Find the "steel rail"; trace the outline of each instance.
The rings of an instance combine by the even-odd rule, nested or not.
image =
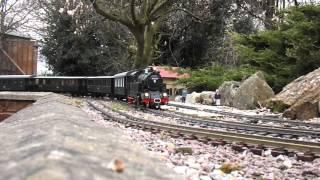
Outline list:
[[[303,136],[316,138],[320,138],[320,131],[308,130],[304,129],[292,128],[282,128],[270,126],[262,125],[254,125],[247,123],[238,122],[234,122],[216,119],[213,119],[207,120],[203,118],[193,116],[192,118],[185,116],[189,116],[187,114],[179,113],[177,113],[181,115],[178,115],[162,111],[149,109],[150,108],[141,108],[145,111],[147,111],[151,113],[175,118],[179,118],[179,121],[187,122],[201,125],[205,126],[226,128],[238,130],[242,130],[254,132],[259,132],[265,134],[265,135],[270,134],[278,134],[279,136],[283,135],[292,136],[293,138],[296,136]],[[117,101],[122,104],[126,105],[128,104],[121,101]]]
[[[268,122],[285,123],[293,125],[302,126],[313,127],[320,128],[320,123],[310,123],[293,120],[285,120],[281,118],[274,118],[267,116],[246,115],[237,113],[222,111],[209,109],[205,108],[201,109],[196,107],[184,105],[172,104],[169,103],[168,106],[172,106],[177,107],[194,110],[198,110],[210,113],[220,114],[222,115],[234,117],[239,118],[243,118],[248,119],[261,121]]]
[[[261,125],[255,125],[244,123],[227,121],[215,119],[205,120],[207,119],[196,117],[198,118],[190,118],[185,116],[172,114],[167,112],[145,109],[147,111],[156,114],[164,116],[167,116],[180,119],[180,121],[184,121],[188,122],[195,123],[202,125],[214,127],[220,127],[234,129],[239,130],[243,130],[259,132],[265,132],[268,134],[290,135],[295,136],[310,136],[316,138],[320,138],[320,131],[307,130],[303,129],[291,128],[282,128],[269,126]]]
[[[317,154],[320,154],[320,143],[307,142],[294,140],[284,139],[275,138],[262,136],[243,134],[221,131],[190,127],[186,126],[169,124],[155,121],[146,120],[141,118],[137,118],[117,110],[104,106],[106,108],[125,117],[123,118],[115,116],[101,108],[92,103],[91,101],[87,101],[90,106],[99,111],[106,116],[113,120],[116,120],[122,123],[129,123],[148,128],[152,128],[159,129],[171,132],[176,132],[182,134],[190,135],[202,138],[222,139],[230,141],[241,142],[252,144],[260,145],[262,144],[267,146],[285,148],[289,150],[296,150],[302,152],[310,151]]]

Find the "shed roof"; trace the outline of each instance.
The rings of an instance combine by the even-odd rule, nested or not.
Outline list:
[[[153,66],[154,69],[160,72],[160,76],[163,78],[179,79],[182,78],[188,78],[191,76],[187,73],[181,74],[178,73],[179,67],[171,67],[157,66]]]
[[[10,37],[14,37],[22,39],[26,39],[31,40],[32,38],[32,37],[26,34],[25,34],[18,32],[8,32],[3,34]]]

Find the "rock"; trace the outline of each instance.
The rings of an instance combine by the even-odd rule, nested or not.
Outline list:
[[[292,166],[292,162],[288,159],[286,159],[283,163],[284,166],[288,169],[290,169]]]
[[[263,152],[264,157],[265,156],[270,156],[272,151],[273,150],[269,149]]]
[[[226,106],[233,106],[234,98],[237,92],[240,85],[240,82],[232,81],[226,81],[219,87],[219,91],[221,95],[221,105]]]
[[[235,107],[241,109],[253,109],[260,106],[262,104],[268,99],[274,96],[274,93],[271,87],[266,82],[262,72],[259,71],[251,76],[247,79],[242,82],[243,83],[232,81],[224,82],[219,88],[219,89],[221,96],[221,105]]]
[[[211,173],[208,175],[214,180],[220,180],[224,178],[225,177],[225,173],[222,171],[217,169],[215,170]]]
[[[284,112],[283,116],[292,119],[309,119],[314,118],[319,116],[320,109],[319,105],[320,99],[320,67],[312,72],[306,75],[300,77],[284,87],[282,91],[274,97],[267,101],[267,106],[274,111]]]
[[[251,76],[247,79],[242,82],[234,98],[233,105],[235,107],[241,109],[253,109],[260,106],[262,104],[268,99],[273,97],[274,93],[272,89],[267,83],[261,71],[259,71]]]
[[[166,150],[170,153],[176,152],[175,151],[175,145],[171,143],[168,143],[166,146]]]
[[[196,103],[200,103],[201,101],[200,94],[202,93],[198,93],[194,92],[192,93],[187,95],[186,100],[187,103],[195,104]]]
[[[286,158],[282,155],[280,155],[276,157],[276,161],[279,162],[286,160],[284,159]]]
[[[200,176],[200,178],[199,176],[200,180],[212,180],[210,176]]]
[[[186,171],[186,179],[193,180],[199,180],[199,171],[195,169],[191,168],[188,168]]]
[[[179,95],[175,97],[174,101],[177,102],[182,102],[182,96]]]
[[[190,162],[189,167],[194,169],[199,170],[201,169],[201,165],[197,163],[191,163]]]
[[[200,96],[200,100],[201,104],[210,105],[212,105],[213,101],[212,100],[212,96],[214,96],[214,92],[210,91],[204,91],[202,92],[201,92]]]
[[[187,166],[176,166],[174,169],[174,171],[180,174],[185,174],[188,168]]]
[[[175,148],[175,153],[190,154],[194,153],[193,152],[192,148],[188,147],[177,147],[179,148]]]
[[[306,178],[310,178],[311,179],[319,177],[320,175],[312,171],[306,170],[302,172],[302,176]]]
[[[234,171],[236,171],[240,170],[240,166],[239,165],[234,163],[227,162],[223,164],[220,168],[221,171],[228,174]]]

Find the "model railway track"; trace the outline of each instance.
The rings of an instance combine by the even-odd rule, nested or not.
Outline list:
[[[231,132],[220,131],[201,128],[189,127],[191,126],[176,125],[165,123],[147,120],[140,118],[135,117],[121,111],[109,108],[103,105],[99,101],[99,104],[105,108],[102,108],[96,105],[92,101],[88,101],[89,105],[100,112],[111,120],[126,124],[128,126],[134,126],[153,131],[166,131],[176,135],[192,136],[198,139],[205,139],[209,141],[220,139],[226,140],[232,142],[239,142],[257,145],[257,147],[269,146],[275,148],[285,148],[289,150],[294,150],[304,152],[310,151],[317,154],[320,154],[320,143],[307,142],[301,141],[284,139],[269,137],[253,135],[235,133]],[[119,114],[120,115],[115,115],[109,111]],[[108,110],[103,109],[107,108]]]
[[[145,109],[145,111],[155,114],[179,119],[179,121],[186,122],[187,122],[193,125],[196,124],[200,126],[205,128],[210,127],[218,127],[225,128],[230,131],[246,132],[250,132],[252,134],[257,134],[267,136],[267,135],[271,135],[279,137],[292,138],[297,138],[300,136],[316,138],[320,138],[320,131],[307,130],[294,128],[282,128],[270,126],[259,125],[255,125],[244,123],[226,121],[214,119],[206,120],[202,118],[194,118],[186,117],[186,115],[178,115],[171,113],[160,111],[148,109]]]
[[[217,127],[226,129],[229,131],[235,131],[240,133],[255,134],[266,136],[270,136],[291,139],[295,139],[299,137],[318,138],[320,139],[320,131],[308,130],[305,129],[291,128],[276,127],[263,125],[254,125],[246,123],[226,121],[222,120],[214,119],[210,119],[208,120],[203,118],[195,117],[190,118],[185,114],[179,113],[179,115],[171,113],[147,108],[143,108],[143,111],[162,116],[171,117],[176,119],[182,123],[189,123],[189,125],[197,125],[203,128]],[[127,106],[127,103],[120,101],[116,101],[122,104]]]
[[[316,128],[320,128],[320,123],[310,123],[292,120],[286,120],[278,117],[264,116],[246,115],[241,114],[237,113],[228,112],[209,109],[203,108],[205,109],[198,109],[200,108],[185,105],[171,104],[170,103],[167,105],[171,106],[188,109],[195,110],[199,110],[210,113],[220,114],[226,116],[251,120],[255,121],[270,122],[277,123],[288,124],[296,126],[309,127]]]

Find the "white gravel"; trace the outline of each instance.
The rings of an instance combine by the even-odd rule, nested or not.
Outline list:
[[[185,179],[195,180],[228,179],[252,179],[256,178],[271,179],[302,179],[306,178],[311,179],[320,179],[320,159],[317,159],[312,163],[297,161],[293,158],[279,156],[273,158],[267,150],[264,156],[258,156],[246,151],[240,154],[233,151],[229,145],[216,147],[193,140],[184,140],[179,138],[175,139],[168,136],[164,133],[158,134],[154,134],[135,129],[126,128],[121,124],[113,122],[105,121],[101,115],[95,111],[85,106],[83,110],[88,113],[95,122],[107,128],[119,128],[134,141],[140,144],[150,151],[154,152],[156,156],[157,156],[176,172],[185,175]],[[225,173],[219,169],[224,165],[227,165],[237,167],[232,169],[239,169],[233,171],[230,173]],[[192,149],[192,154],[188,154],[176,153],[176,150],[180,147]]]
[[[236,114],[246,115],[263,116],[267,115],[276,117],[277,116],[281,116],[280,112],[279,114],[272,113],[267,109],[266,108],[253,110],[240,110],[232,107],[222,106],[211,106],[199,104],[195,104],[176,102],[169,102],[172,104],[180,105],[184,105],[197,108],[197,110],[193,110],[185,108],[179,108],[171,106],[163,106],[162,108],[169,111],[174,112],[179,112],[188,115],[203,117],[212,118],[220,120],[236,122],[242,122],[246,121],[250,122],[244,118],[240,118],[230,117],[215,113],[206,112],[202,111],[205,109],[209,109],[227,112],[238,113]],[[257,121],[257,125],[263,125],[277,127],[287,127],[288,124],[282,123],[279,121],[281,123]],[[305,122],[310,123],[319,123],[320,125],[320,118],[314,118],[309,120],[305,120]],[[291,127],[296,128],[310,129],[310,127],[305,127],[301,126],[297,127],[293,126]],[[312,130],[319,130],[320,132],[320,128],[316,128]],[[286,120],[290,120],[285,118],[284,118]]]
[[[116,102],[104,101],[102,103],[107,106],[110,107],[114,106],[116,103],[116,107],[123,107],[118,110],[131,115],[135,117],[145,119],[147,120],[160,122],[177,125],[182,125],[191,126],[189,122],[184,122],[180,120],[179,119],[179,118],[166,117],[157,115],[150,113],[135,110],[135,109],[125,106],[127,105],[122,105]],[[320,138],[304,137],[301,136],[297,138],[293,138],[291,139],[302,141],[316,142],[320,142]],[[231,131],[227,129],[220,127],[208,127],[208,129],[210,129],[218,131]],[[275,127],[279,127],[280,124],[274,123],[270,123],[268,124],[264,123],[264,125],[267,125]],[[192,127],[200,127],[200,125],[194,124],[193,123]],[[273,135],[267,135],[265,136],[272,137],[273,137]],[[258,136],[260,135],[258,134],[254,134]],[[242,121],[237,120],[240,122]],[[222,120],[224,120],[223,117]],[[241,132],[244,133],[246,132]]]
[[[184,105],[198,108],[200,110],[207,109],[221,111],[230,112],[245,115],[262,115],[278,116],[282,115],[280,113],[278,114],[270,112],[270,110],[265,108],[252,110],[240,110],[236,108],[232,107],[224,106],[213,106],[198,104],[183,103],[179,102],[170,101],[169,104]]]

